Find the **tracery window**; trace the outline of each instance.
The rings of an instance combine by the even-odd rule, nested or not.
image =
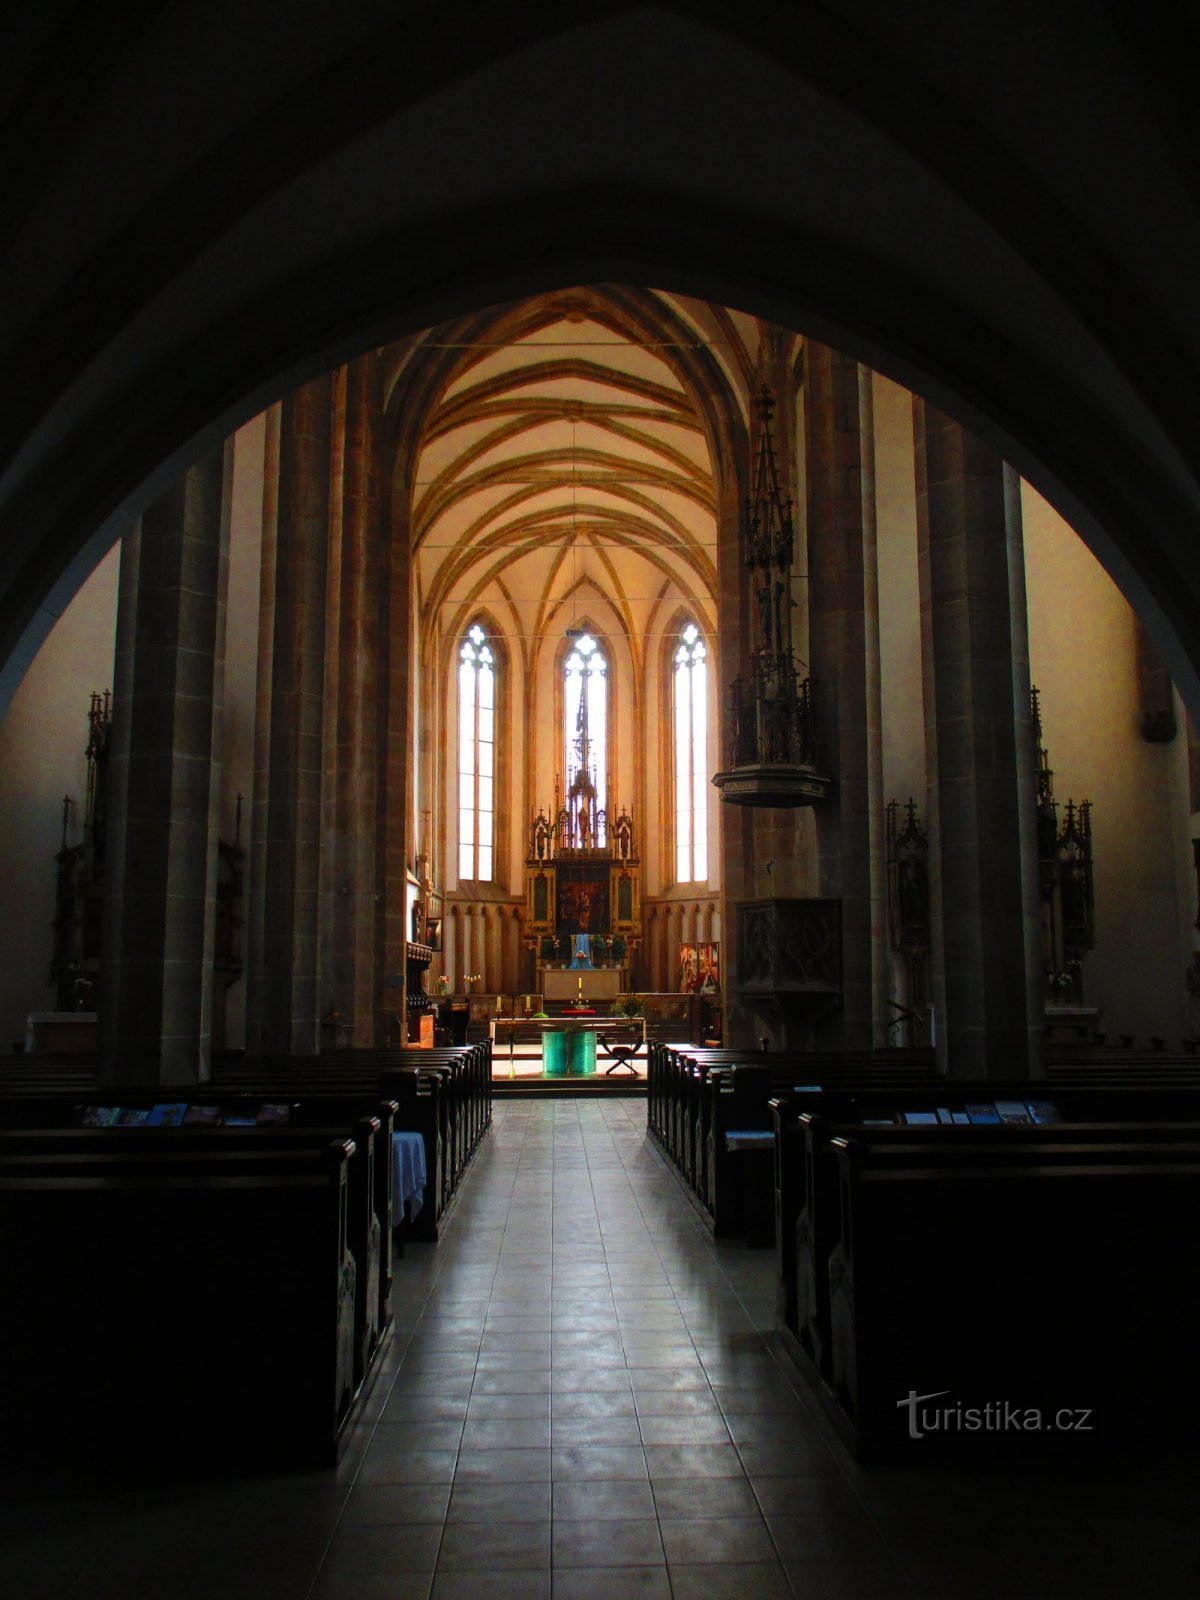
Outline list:
[[[696,623],[687,622],[680,631],[673,657],[673,708],[676,882],[707,881],[708,764],[707,759],[707,665],[705,644]]]
[[[486,881],[493,879],[495,746],[496,660],[483,627],[477,622],[468,629],[459,651],[458,828],[459,854],[458,879]]]
[[[590,843],[598,847],[605,845],[603,824],[598,824],[595,813],[606,805],[607,695],[607,661],[597,641],[591,635],[585,634],[575,640],[563,663],[564,748],[567,789],[577,834],[587,832]],[[581,775],[591,780],[592,792],[590,799],[576,788],[575,779]]]

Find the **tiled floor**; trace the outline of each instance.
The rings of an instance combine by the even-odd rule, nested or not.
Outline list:
[[[494,1128],[470,1174],[450,1236],[435,1248],[412,1249],[399,1268],[398,1334],[372,1408],[338,1471],[293,1477],[182,1483],[148,1468],[140,1485],[11,1483],[1,1515],[0,1592],[9,1600],[351,1600],[625,1600],[890,1600],[895,1597],[1049,1600],[1118,1596],[1191,1597],[1200,1591],[1200,1545],[1193,1524],[1196,1468],[1107,1464],[1040,1471],[996,1464],[991,1471],[859,1469],[829,1444],[773,1345],[773,1257],[711,1240],[645,1133],[645,1099],[499,1103]]]

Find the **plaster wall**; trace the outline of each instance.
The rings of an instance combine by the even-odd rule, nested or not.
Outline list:
[[[55,1008],[56,995],[49,984],[55,902],[55,856],[62,842],[63,795],[71,797],[65,842],[73,847],[81,838],[86,781],[87,716],[90,692],[111,689],[113,665],[120,547],[114,547],[101,560],[52,629],[19,686],[0,726],[0,997],[0,1056],[9,1054],[12,1041],[24,1040],[28,1012]]]
[[[1181,717],[1175,739],[1169,744],[1148,743],[1140,736],[1134,613],[1106,573],[1058,514],[1026,483],[1022,491],[1032,681],[1040,690],[1044,738],[1060,808],[1068,800],[1092,800],[1097,944],[1083,964],[1083,1000],[1104,1010],[1101,1026],[1111,1036],[1131,1033],[1144,1048],[1149,1035],[1163,1036],[1176,1048],[1188,1025],[1182,977],[1189,950],[1181,939],[1181,900],[1191,895],[1187,885],[1186,741]]]

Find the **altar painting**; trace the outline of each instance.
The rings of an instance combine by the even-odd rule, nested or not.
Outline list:
[[[609,882],[607,870],[599,875],[593,866],[574,868],[561,865],[557,871],[556,931],[560,935],[607,934],[609,930]]]

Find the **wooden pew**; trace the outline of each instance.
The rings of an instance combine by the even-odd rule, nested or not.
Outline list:
[[[355,1145],[349,1138],[301,1150],[237,1151],[227,1141],[187,1162],[171,1149],[104,1162],[98,1154],[13,1156],[0,1171],[0,1267],[9,1290],[0,1302],[0,1356],[7,1379],[0,1397],[3,1447],[12,1465],[28,1452],[94,1449],[106,1457],[160,1450],[174,1462],[280,1460],[290,1464],[333,1464],[353,1413],[355,1264],[348,1247],[348,1169]]]
[[[356,1088],[386,1092],[399,1102],[397,1127],[420,1133],[425,1143],[428,1180],[426,1204],[411,1231],[413,1238],[436,1239],[448,1219],[449,1210],[468,1166],[492,1121],[491,1042],[484,1040],[468,1045],[432,1050],[389,1049],[381,1050],[357,1049],[325,1053],[315,1057],[225,1058],[214,1066],[214,1088],[300,1095]]]
[[[774,1097],[772,1104],[775,1133],[775,1235],[777,1266],[777,1317],[781,1336],[798,1339],[809,1358],[819,1361],[829,1346],[825,1265],[839,1226],[832,1164],[826,1151],[832,1135],[861,1136],[870,1120],[893,1122],[902,1110],[932,1116],[952,1105],[960,1116],[969,1102],[1045,1101],[1046,1089],[1032,1084],[960,1084],[885,1086],[850,1082],[818,1092]],[[1053,1103],[1070,1127],[1168,1126],[1200,1119],[1200,1093],[1173,1089],[1079,1087],[1056,1090]],[[871,1127],[870,1136],[904,1142],[942,1134],[939,1128]],[[959,1130],[965,1141],[986,1139],[993,1131],[985,1125]],[[999,1136],[1028,1130],[1004,1128]],[[1052,1135],[1054,1128],[1036,1130],[1042,1136]]]
[[[949,1147],[944,1154],[916,1145],[901,1159],[894,1140],[836,1139],[842,1233],[829,1261],[833,1414],[855,1450],[908,1448],[906,1398],[947,1396],[951,1405],[1007,1402],[1052,1416],[1057,1407],[1092,1408],[1097,1432],[1081,1443],[1089,1449],[1137,1434],[1193,1429],[1200,1409],[1194,1359],[1197,1319],[1180,1287],[1191,1280],[1200,1207],[1200,1137],[1141,1141],[1135,1131],[1088,1147],[1060,1127],[1052,1140],[1018,1138],[995,1160]],[[970,1434],[944,1440],[957,1449],[970,1446]],[[910,1446],[930,1454],[930,1436]]]
[[[731,1151],[729,1141],[732,1132],[768,1133],[774,1128],[771,1100],[782,1091],[808,1100],[818,1098],[835,1075],[846,1093],[883,1086],[893,1098],[911,1089],[928,1090],[929,1077],[910,1068],[877,1068],[872,1058],[848,1056],[838,1060],[832,1075],[829,1061],[820,1061],[822,1085],[797,1069],[811,1067],[810,1056],[791,1056],[769,1064],[760,1056],[754,1065],[710,1067],[702,1082],[695,1138],[697,1149],[704,1149],[703,1163],[697,1155],[698,1193],[718,1236],[737,1230],[734,1218],[739,1215],[771,1216],[774,1164],[768,1157],[770,1148],[765,1142],[762,1161],[743,1159],[748,1152]],[[767,1246],[773,1241],[769,1227],[758,1231],[759,1242]]]
[[[864,1128],[829,1123],[826,1119],[802,1112],[795,1127],[797,1146],[792,1150],[801,1186],[790,1251],[787,1220],[781,1217],[778,1259],[783,1273],[791,1276],[793,1308],[789,1328],[823,1379],[832,1383],[829,1280],[829,1261],[841,1238],[842,1216],[837,1157],[840,1138],[869,1139],[879,1167],[890,1161],[907,1169],[916,1161],[967,1161],[979,1167],[1012,1159],[1015,1153],[1054,1152],[1054,1159],[1068,1164],[1092,1159],[1091,1152],[1102,1146],[1127,1145],[1132,1139],[1142,1145],[1165,1146],[1181,1140],[1200,1140],[1200,1124],[1065,1124],[1055,1127],[982,1126],[921,1128],[917,1127]],[[788,1300],[785,1275],[782,1299],[786,1320]]]
[[[106,1175],[136,1173],[169,1154],[181,1172],[193,1171],[217,1156],[226,1164],[236,1156],[249,1168],[258,1154],[267,1157],[263,1171],[278,1171],[311,1158],[311,1153],[345,1137],[352,1114],[353,1151],[347,1164],[347,1246],[355,1261],[354,1385],[363,1381],[391,1321],[391,1200],[389,1170],[394,1102],[384,1102],[375,1116],[356,1116],[356,1107],[343,1119],[286,1126],[55,1128],[0,1130],[0,1172],[12,1174],[37,1170],[51,1176],[63,1168]],[[304,1109],[312,1120],[321,1109],[330,1120],[337,1107],[319,1108],[310,1102]]]

